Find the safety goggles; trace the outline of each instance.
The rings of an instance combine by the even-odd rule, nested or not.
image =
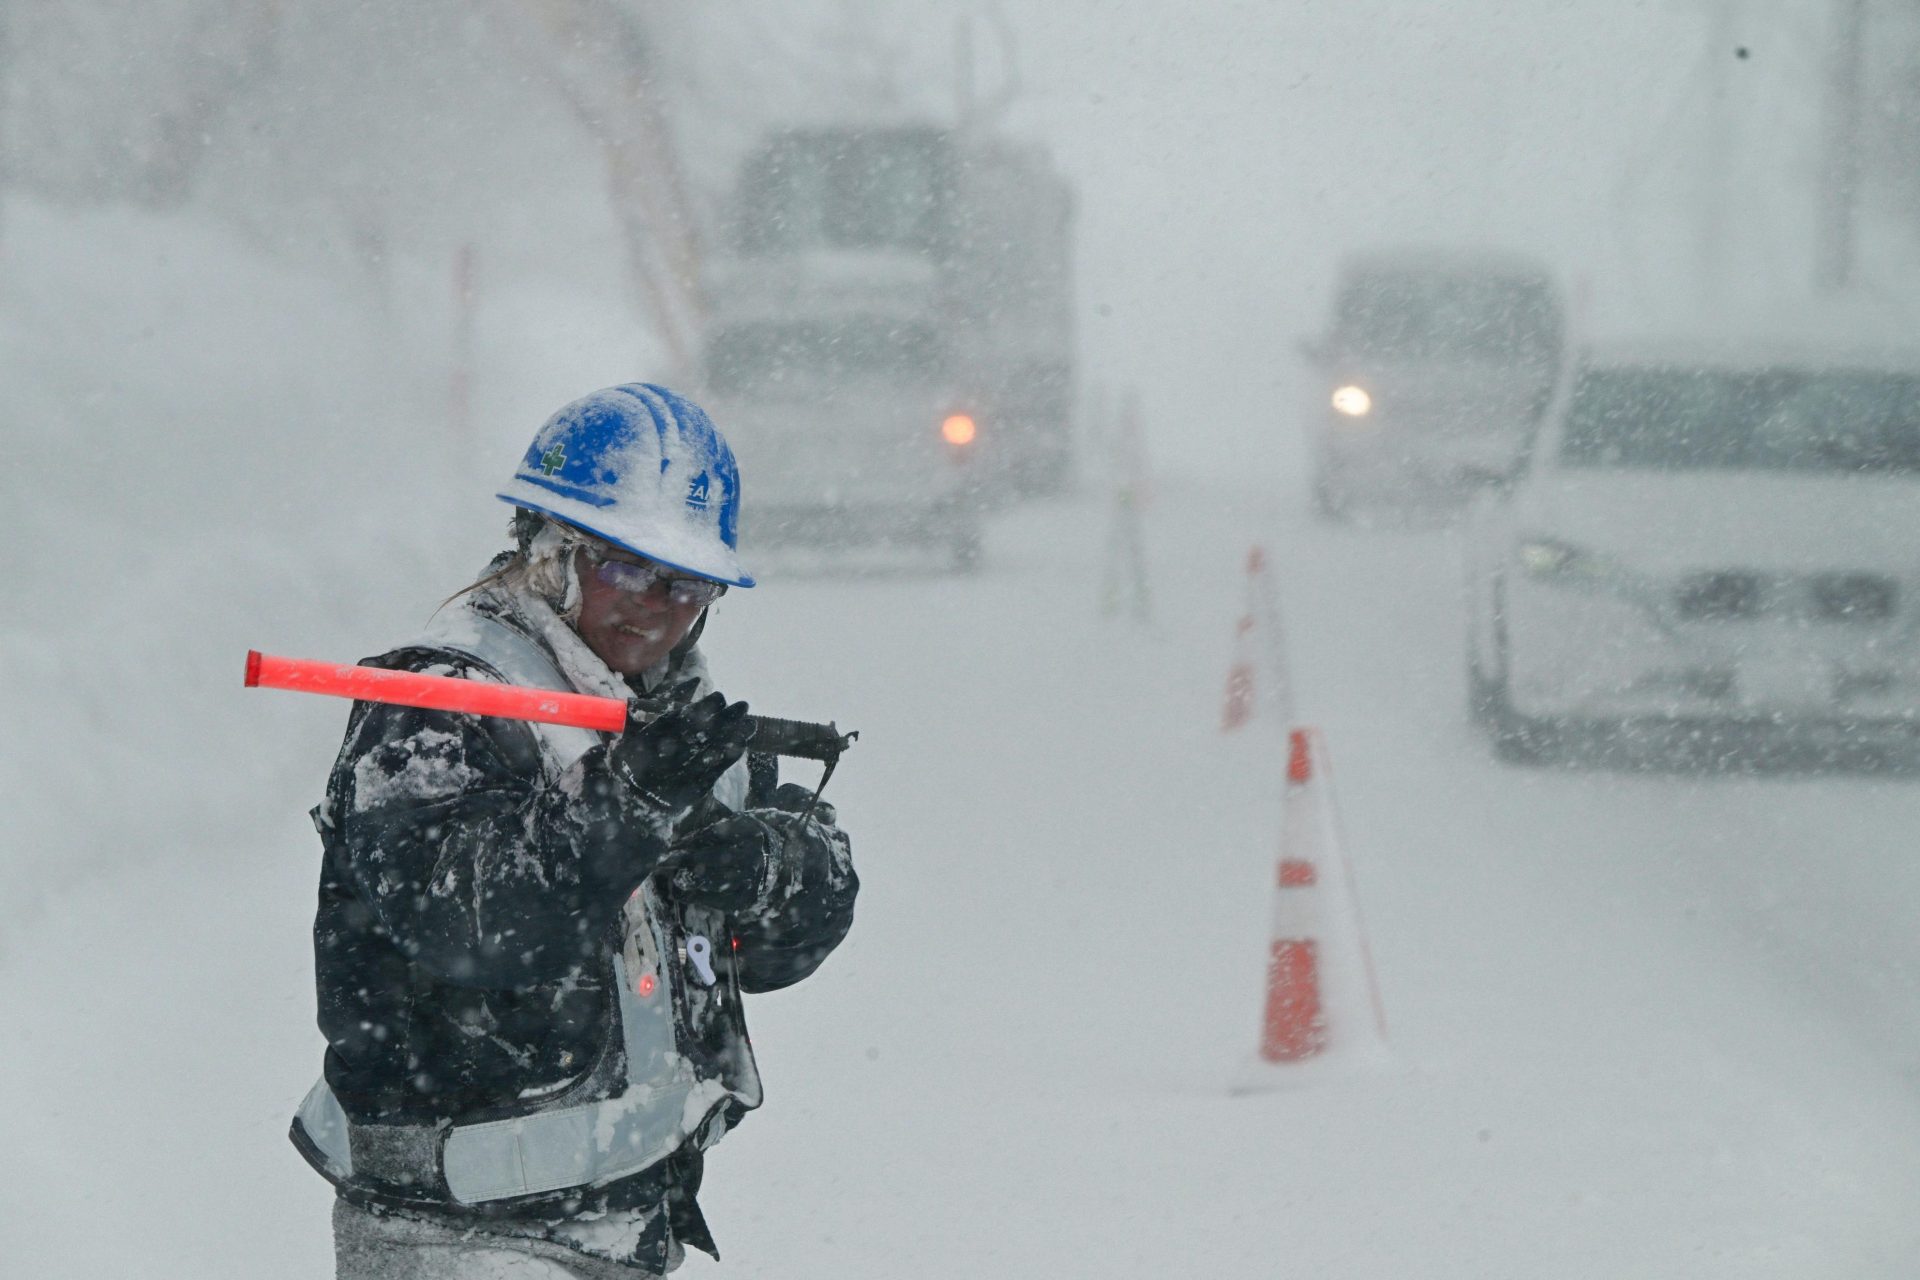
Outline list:
[[[668,598],[673,604],[707,606],[726,593],[727,585],[707,579],[676,575],[670,569],[655,563],[610,558],[593,546],[580,543],[580,549],[592,568],[595,578],[604,585],[636,595],[645,594],[657,584],[665,583]]]

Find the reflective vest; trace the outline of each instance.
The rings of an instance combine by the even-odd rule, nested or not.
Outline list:
[[[292,1139],[311,1164],[337,1186],[405,1200],[478,1206],[603,1184],[641,1172],[689,1143],[705,1149],[724,1135],[730,1105],[752,1110],[762,1102],[761,1081],[748,1043],[724,919],[718,913],[695,907],[668,908],[649,883],[634,893],[623,912],[623,946],[609,958],[617,1006],[599,1064],[550,1096],[475,1123],[361,1125],[350,1120],[323,1076],[309,1091],[292,1123]],[[511,684],[564,689],[572,686],[547,651],[509,622],[465,606],[444,609],[419,646],[469,657]],[[596,731],[532,722],[547,779],[556,778],[603,738]],[[748,777],[744,760],[722,778],[712,795],[728,808],[743,808]],[[605,1069],[623,1059],[624,1072]]]

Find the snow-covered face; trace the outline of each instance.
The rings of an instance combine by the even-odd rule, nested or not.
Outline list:
[[[582,595],[576,630],[589,647],[612,671],[622,675],[638,674],[661,662],[689,634],[705,605],[673,601],[665,581],[657,582],[643,592],[628,591],[602,581],[595,571],[596,558],[644,563],[638,558],[616,551],[581,548],[575,552],[575,570]]]

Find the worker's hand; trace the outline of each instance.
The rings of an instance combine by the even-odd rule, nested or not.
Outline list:
[[[619,775],[641,796],[666,816],[677,818],[697,804],[744,754],[752,734],[746,702],[729,703],[717,692],[690,704],[677,706],[644,724],[632,710],[625,733],[609,750],[609,760]],[[676,695],[691,694],[691,682],[675,690]]]
[[[730,915],[740,915],[764,906],[778,868],[783,839],[777,828],[751,814],[736,813],[711,823],[676,843],[669,859],[674,869],[667,880],[674,896],[680,900],[716,909]]]
[[[770,805],[724,816],[677,840],[666,861],[672,868],[667,881],[679,899],[715,908],[735,917],[760,914],[808,887],[846,894],[848,903],[857,887],[846,836],[837,829],[834,809],[822,801],[813,805],[813,790],[796,784],[783,784],[772,796]],[[812,814],[801,816],[811,803]]]
[[[833,805],[817,798],[817,792],[812,788],[789,782],[780,784],[769,799],[768,807],[789,814],[810,816],[812,820],[827,826],[837,825],[837,812]]]

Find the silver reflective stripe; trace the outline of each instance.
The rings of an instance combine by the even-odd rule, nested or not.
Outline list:
[[[452,1127],[442,1155],[447,1187],[457,1201],[469,1204],[597,1184],[638,1172],[680,1148],[731,1091],[720,1080],[699,1078],[688,1061],[674,1051],[672,999],[664,983],[646,998],[636,994],[620,955],[614,961],[630,1080],[621,1096],[579,1105],[554,1108],[504,1120]],[[299,1110],[300,1123],[335,1175],[345,1180],[354,1174],[347,1118],[324,1078],[308,1093]],[[757,1074],[744,1101],[758,1103]]]
[[[556,1108],[506,1120],[454,1127],[446,1143],[444,1165],[448,1188],[460,1202],[473,1203],[603,1182],[640,1171],[679,1148],[713,1109],[730,1095],[721,1081],[698,1078],[687,1060],[672,1052],[672,1001],[664,985],[644,1000],[633,992],[622,958],[614,960],[630,1068],[665,1054],[669,1069],[648,1080],[632,1079],[620,1097],[569,1107]]]
[[[574,688],[550,657],[532,638],[497,618],[467,609],[442,611],[419,644],[472,657],[500,674],[507,683],[525,687],[569,691]],[[603,739],[601,734],[593,729],[526,721],[538,739],[551,776],[557,776]]]
[[[347,1119],[343,1109],[323,1077],[309,1091],[298,1110],[297,1118],[307,1137],[326,1159],[332,1173],[341,1178],[351,1178],[353,1171]]]

